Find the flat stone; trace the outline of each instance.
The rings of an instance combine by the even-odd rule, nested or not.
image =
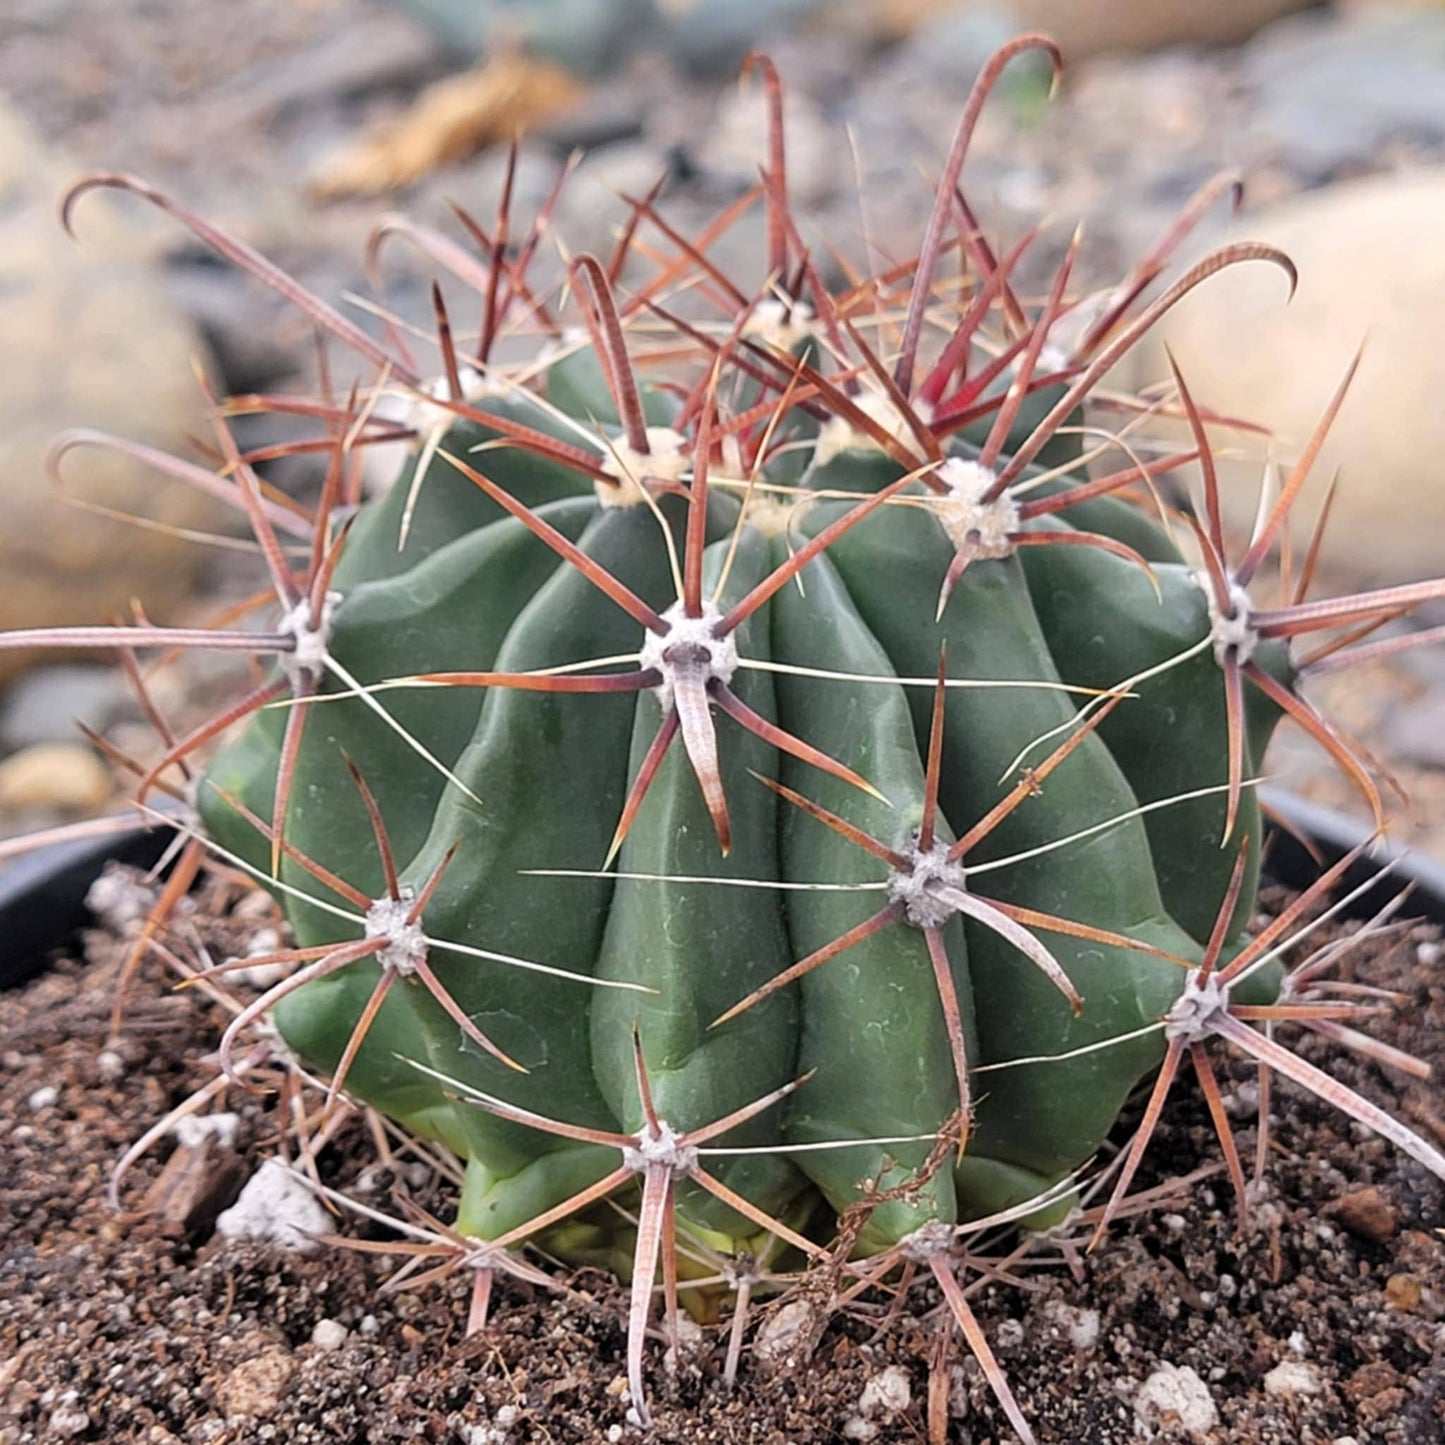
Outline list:
[[[817,1308],[807,1300],[797,1299],[786,1302],[767,1315],[757,1333],[753,1348],[754,1357],[764,1371],[786,1369],[806,1359],[817,1336],[820,1318]]]
[[[212,254],[188,248],[169,256],[165,276],[167,294],[202,335],[229,392],[264,391],[296,372],[296,359],[287,327],[270,324],[273,312],[279,310],[271,297],[258,297],[255,280],[234,269],[218,263]],[[261,415],[234,419],[266,426],[271,418]],[[268,470],[268,480],[275,480],[273,467]]]
[[[762,47],[794,26],[828,10],[828,0],[725,0],[662,0],[658,7],[664,14],[666,29],[665,43],[668,50],[694,73],[730,79],[752,49]]]
[[[6,689],[0,708],[0,747],[17,750],[41,743],[75,739],[78,721],[102,732],[126,707],[128,700],[123,674],[110,666],[61,663],[32,669]]]
[[[846,137],[825,118],[820,107],[800,91],[784,89],[784,105],[789,191],[794,201],[803,206],[815,205],[840,188],[852,185],[852,173]],[[719,102],[713,124],[697,154],[698,162],[710,178],[728,181],[740,191],[757,184],[759,158],[766,155],[769,110],[766,94],[760,82],[725,91]]]
[[[490,232],[505,183],[508,160],[508,147],[495,146],[466,162],[463,175],[444,167],[427,177],[418,187],[418,209],[440,209],[434,204],[444,197],[454,198]],[[513,228],[523,230],[547,200],[556,183],[561,163],[553,148],[529,135],[520,142],[512,187]],[[392,265],[402,263],[406,249],[403,244],[388,261]],[[425,301],[429,312],[429,281],[416,298]]]
[[[1293,173],[1319,182],[1353,168],[1374,167],[1383,146],[1403,140],[1439,142],[1445,135],[1445,13],[1436,8],[1381,9],[1352,15],[1321,12],[1296,16],[1271,27],[1250,44],[1241,55],[1240,80],[1259,106],[1251,127],[1259,142],[1274,149]]]
[[[444,66],[439,37],[418,23],[419,17],[365,10],[349,16],[345,26],[328,30],[289,56],[272,60],[247,77],[244,102],[238,113],[248,120],[258,120],[292,108],[315,108],[322,99],[350,100],[379,92],[411,89],[434,77]]]
[[[997,49],[1020,32],[1019,22],[1007,5],[974,4],[964,7],[947,7],[922,19],[895,54],[884,60],[882,74],[901,84],[907,77],[925,77],[936,84],[945,82],[950,88],[968,86]],[[1041,57],[1039,63],[1047,74],[1048,59]]]
[[[588,151],[634,138],[642,133],[649,98],[641,85],[609,85],[590,88],[562,110],[546,119],[533,129],[532,135],[549,143],[564,153],[579,150]]]
[[[235,1151],[214,1137],[204,1137],[191,1144],[182,1140],[146,1193],[144,1203],[147,1215],[178,1225],[198,1241],[209,1236],[220,1213],[232,1203],[247,1177],[247,1165]]]
[[[530,0],[526,3],[481,3],[477,0],[393,0],[396,6],[430,29],[457,59],[473,60],[507,46],[563,66],[577,74],[594,75],[609,71],[631,48],[650,41],[656,46],[657,20],[650,0]]]
[[[569,179],[559,205],[558,233],[567,235],[569,246],[604,248],[608,229],[621,227],[631,212],[623,196],[642,199],[669,169],[668,158],[662,149],[650,141],[638,139],[611,145],[585,155]]]

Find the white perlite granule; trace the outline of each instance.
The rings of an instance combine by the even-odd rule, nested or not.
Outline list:
[[[858,1403],[859,1412],[866,1417],[877,1415],[894,1415],[906,1411],[911,1403],[911,1385],[907,1372],[901,1367],[893,1364],[869,1379],[862,1390]]]
[[[1195,1438],[1202,1438],[1219,1423],[1218,1411],[1206,1384],[1192,1367],[1163,1363],[1149,1376],[1135,1396],[1136,1433],[1145,1438],[1153,1438],[1160,1432],[1181,1431]]]
[[[240,1115],[233,1112],[219,1112],[214,1114],[199,1116],[194,1115],[178,1118],[170,1131],[184,1148],[193,1149],[199,1148],[207,1139],[214,1138],[224,1148],[234,1147],[240,1124]]]
[[[220,1215],[216,1224],[217,1232],[225,1237],[271,1241],[302,1254],[310,1254],[318,1248],[315,1235],[329,1231],[330,1222],[318,1199],[301,1178],[282,1161],[267,1160],[247,1183],[233,1206]]]

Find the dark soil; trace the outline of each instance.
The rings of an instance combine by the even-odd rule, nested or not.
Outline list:
[[[212,1218],[276,1142],[275,1095],[228,1096],[242,1118],[236,1148],[190,1156],[166,1142],[127,1181],[127,1204],[149,1197],[162,1215],[116,1217],[104,1195],[117,1156],[169,1108],[211,1077],[220,1012],[197,997],[166,992],[157,967],[137,980],[123,1040],[106,1041],[120,947],[113,935],[94,935],[85,960],[65,960],[22,992],[0,997],[0,1125],[5,1141],[0,1217],[0,1445],[61,1441],[332,1442],[453,1441],[468,1445],[643,1439],[625,1420],[622,1287],[595,1273],[574,1275],[569,1297],[501,1283],[488,1330],[464,1342],[465,1284],[457,1279],[428,1292],[378,1295],[393,1261],[328,1247],[310,1257],[212,1235]],[[1200,1438],[1218,1442],[1410,1442],[1445,1440],[1445,1262],[1441,1248],[1442,1188],[1421,1168],[1297,1090],[1280,1084],[1275,1092],[1272,1169],[1245,1225],[1237,1224],[1228,1182],[1217,1174],[1120,1227],[1075,1279],[1057,1264],[1023,1268],[1026,1288],[986,1283],[972,1300],[1041,1442],[1125,1442],[1140,1438],[1133,1396],[1161,1365],[1192,1368],[1207,1385],[1221,1422]],[[665,1374],[660,1342],[647,1359],[657,1441],[814,1445],[845,1440],[925,1442],[938,1296],[916,1285],[900,1310],[864,1305],[832,1320],[812,1358],[767,1377],[746,1354],[737,1391],[721,1386],[722,1327],[710,1327],[676,1374]],[[1376,1026],[1378,1036],[1440,1066],[1445,1062],[1445,988],[1438,979],[1439,932],[1424,926],[1357,950],[1341,971],[1409,996]],[[1425,1087],[1310,1038],[1301,1051],[1439,1143],[1445,1138],[1438,1097]],[[1196,1089],[1178,1088],[1137,1188],[1186,1174],[1219,1155]],[[1013,1438],[956,1334],[950,1347],[948,1440],[976,1444]],[[341,1189],[378,1185],[372,1132],[355,1118],[320,1156],[322,1176]],[[864,1387],[891,1366],[911,1384],[911,1400],[895,1412],[859,1410]],[[1253,1071],[1238,1064],[1226,1089],[1247,1159],[1254,1143]],[[419,1200],[440,1200],[446,1187],[397,1162]],[[216,957],[235,943],[234,927],[207,923]],[[1167,1424],[1159,1438],[1192,1438]]]

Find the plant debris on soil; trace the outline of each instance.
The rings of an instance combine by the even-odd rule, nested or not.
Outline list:
[[[235,1134],[159,1144],[126,1178],[122,1216],[106,1200],[113,1164],[137,1138],[215,1073],[214,1049],[226,1015],[196,992],[177,994],[155,958],[130,985],[123,1034],[109,1032],[117,974],[130,940],[96,931],[83,957],[62,960],[25,989],[0,998],[0,1445],[66,1441],[205,1442],[454,1442],[481,1445],[637,1440],[778,1445],[942,1440],[981,1445],[1015,1438],[956,1331],[943,1352],[937,1292],[918,1281],[901,1301],[863,1298],[833,1316],[806,1359],[789,1353],[785,1332],[809,1307],[806,1289],[760,1303],[750,1331],[773,1341],[770,1370],[748,1349],[735,1390],[721,1381],[727,1320],[685,1336],[680,1361],[665,1360],[660,1330],[647,1359],[654,1427],[645,1435],[629,1422],[624,1378],[625,1288],[600,1271],[572,1272],[562,1294],[499,1278],[487,1329],[464,1340],[467,1282],[459,1274],[431,1291],[380,1294],[394,1260],[324,1245],[307,1254],[214,1233],[214,1221],[279,1142],[278,1096],[230,1090],[220,1106],[239,1114]],[[1445,1440],[1445,1191],[1424,1169],[1307,1094],[1274,1081],[1268,1171],[1242,1222],[1223,1173],[1193,1179],[1143,1213],[1121,1220],[1095,1254],[1051,1240],[994,1281],[969,1269],[972,1303],[1039,1441],[1107,1444],[1147,1438],[1312,1445]],[[1375,1037],[1439,1067],[1445,1064],[1445,1003],[1439,930],[1423,923],[1368,940],[1345,956],[1341,976],[1399,992],[1405,1000],[1373,1022]],[[446,1180],[403,1147],[379,1158],[377,1128],[356,1112],[316,1158],[325,1184],[392,1213],[399,1193],[445,1215]],[[1305,1034],[1300,1052],[1437,1142],[1445,1142],[1445,1118],[1429,1085]],[[1216,1163],[1220,1154],[1198,1091],[1175,1090],[1135,1188],[1145,1190]],[[255,923],[255,894],[230,918],[238,889],[211,879],[180,926],[217,959],[242,951]],[[1229,1060],[1225,1098],[1247,1160],[1256,1140],[1258,1085],[1254,1067]],[[350,1215],[329,1226],[339,1234],[382,1240],[386,1230]],[[1137,1107],[1115,1137],[1126,1142]]]

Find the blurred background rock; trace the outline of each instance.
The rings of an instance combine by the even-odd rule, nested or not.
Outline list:
[[[1057,35],[1069,65],[1053,103],[1037,70],[1012,73],[980,124],[966,179],[984,223],[1006,242],[1042,216],[1055,220],[1035,258],[1035,281],[1061,253],[1077,216],[1087,218],[1080,285],[1107,285],[1211,174],[1230,168],[1245,178],[1246,209],[1208,218],[1196,246],[1244,233],[1282,243],[1301,265],[1300,295],[1285,309],[1279,285],[1243,274],[1202,290],[1164,331],[1199,399],[1270,426],[1277,458],[1296,452],[1367,332],[1366,358],[1321,472],[1341,469],[1341,500],[1324,562],[1335,585],[1410,579],[1445,568],[1445,86],[1445,6],[1338,0],[660,0],[35,0],[0,5],[0,314],[8,380],[0,399],[0,626],[107,618],[139,594],[157,617],[200,619],[255,585],[251,558],[192,539],[221,522],[179,486],[95,451],[67,458],[67,493],[160,524],[139,528],[79,511],[55,495],[42,465],[48,439],[68,426],[96,426],[184,453],[205,430],[194,360],[231,391],[301,384],[314,358],[310,328],[277,300],[125,197],[86,201],[72,242],[59,230],[54,203],[68,180],[87,169],[133,170],[244,237],[329,299],[366,290],[361,244],[388,205],[446,228],[452,199],[485,218],[495,209],[510,129],[523,124],[515,213],[528,218],[575,149],[584,151],[555,225],[574,251],[604,246],[627,209],[618,193],[639,194],[664,174],[669,217],[686,231],[755,181],[762,97],[733,79],[743,54],[766,44],[789,86],[791,175],[807,233],[859,258],[911,252],[932,199],[930,188],[973,74],[1002,38],[1029,27]],[[78,717],[122,747],[142,747],[146,726],[111,666],[67,658],[0,675],[0,833],[74,817],[119,795],[73,725]],[[1400,774],[1416,806],[1400,833],[1445,857],[1445,653],[1436,647],[1339,680],[1321,694]],[[164,705],[184,726],[237,681],[237,663],[202,659],[157,677]],[[1275,776],[1325,801],[1354,807],[1349,791],[1305,742],[1289,737],[1270,760]],[[404,313],[423,314],[428,276],[399,246],[386,255],[386,301]],[[1256,443],[1230,432],[1232,494],[1252,497],[1264,461]],[[723,267],[759,255],[758,232],[743,225],[720,248]],[[1126,379],[1144,385],[1163,370],[1157,345],[1132,362]],[[279,439],[273,422],[245,421],[246,445]],[[294,463],[270,478],[293,489],[308,479]]]

